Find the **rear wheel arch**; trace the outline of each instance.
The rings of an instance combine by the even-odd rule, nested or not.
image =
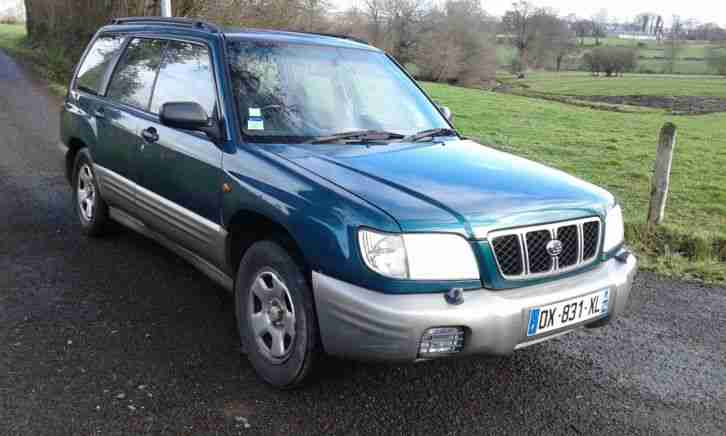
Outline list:
[[[73,182],[73,173],[76,157],[79,151],[84,148],[88,148],[88,146],[85,142],[78,138],[73,137],[67,142],[68,150],[65,157],[65,165],[66,177],[70,184]]]

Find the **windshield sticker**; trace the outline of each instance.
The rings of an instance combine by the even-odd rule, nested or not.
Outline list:
[[[260,117],[262,116],[261,109],[259,108],[254,108],[250,107],[249,110],[249,117]]]
[[[248,118],[247,125],[247,130],[264,130],[264,122],[262,117],[256,116],[258,117],[252,117],[252,116]]]

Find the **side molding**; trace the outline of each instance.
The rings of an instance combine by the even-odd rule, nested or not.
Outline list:
[[[150,228],[140,221],[120,209],[111,206],[109,211],[111,218],[125,226],[154,240],[183,258],[226,290],[232,292],[234,288],[234,282],[232,278],[212,264],[200,256],[176,243]]]
[[[94,164],[94,171],[99,180],[102,194],[109,204],[137,215],[147,228],[152,228],[158,233],[163,233],[166,238],[204,258],[208,259],[211,263],[223,268],[226,260],[225,248],[228,233],[223,227],[153,192],[98,164]]]

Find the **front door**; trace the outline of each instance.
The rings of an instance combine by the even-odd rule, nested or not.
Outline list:
[[[196,102],[204,108],[210,118],[214,116],[217,103],[217,96],[209,50],[206,45],[191,42],[169,41],[166,46],[148,111],[155,116],[153,121],[142,121],[140,128],[141,145],[139,149],[137,163],[139,183],[142,188],[138,201],[149,210],[150,224],[170,238],[215,263],[220,263],[224,247],[220,211],[222,170],[222,150],[203,133],[179,130],[162,125],[157,119],[162,105],[169,102]]]

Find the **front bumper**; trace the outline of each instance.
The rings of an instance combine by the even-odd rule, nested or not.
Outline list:
[[[557,336],[587,324],[603,324],[603,319],[590,320],[532,337],[527,337],[526,332],[529,309],[573,298],[606,288],[610,289],[608,320],[624,312],[637,268],[637,260],[631,255],[623,260],[611,259],[594,269],[584,273],[544,284],[509,290],[492,291],[484,289],[465,292],[463,304],[450,305],[441,294],[390,295],[369,290],[314,272],[313,285],[321,337],[326,352],[343,357],[364,360],[395,361],[413,361],[418,359],[418,346],[423,333],[429,328],[447,326],[462,326],[465,330],[464,349],[456,355],[477,354],[507,354],[519,348]]]

